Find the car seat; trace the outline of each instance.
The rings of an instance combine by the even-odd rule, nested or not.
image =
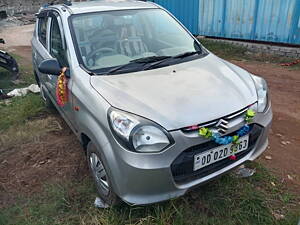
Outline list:
[[[134,26],[132,25],[126,25],[121,28],[120,33],[120,38],[117,42],[117,50],[119,53],[127,56],[133,58],[136,56],[143,55],[143,54],[148,52],[148,50],[147,45],[143,42],[142,37],[138,35],[136,30]]]

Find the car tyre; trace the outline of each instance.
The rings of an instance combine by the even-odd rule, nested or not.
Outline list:
[[[90,141],[88,144],[87,149],[87,156],[88,166],[91,173],[97,189],[99,196],[106,205],[110,207],[115,205],[119,203],[119,199],[113,190],[112,185],[107,172],[107,167],[104,163],[102,159],[101,155],[99,151],[94,144]]]

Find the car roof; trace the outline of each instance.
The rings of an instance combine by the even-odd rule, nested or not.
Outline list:
[[[158,8],[158,6],[152,3],[144,1],[132,0],[100,0],[96,1],[78,2],[71,2],[73,3],[67,6],[65,5],[63,6],[67,7],[72,14],[76,14],[93,12],[106,11],[118,10],[137,9],[138,9]]]

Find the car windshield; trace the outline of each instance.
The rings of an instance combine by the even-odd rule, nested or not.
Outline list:
[[[164,59],[177,58],[191,56],[195,53],[201,52],[201,47],[185,29],[165,11],[160,9],[140,9],[138,10],[128,10],[112,11],[82,14],[76,15],[71,17],[72,31],[77,49],[78,58],[81,63],[88,70],[96,73],[110,70],[116,68],[120,68],[124,65],[134,64],[141,69],[139,64],[157,61]]]

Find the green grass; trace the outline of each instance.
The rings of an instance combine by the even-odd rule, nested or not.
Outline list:
[[[248,51],[247,48],[241,47],[226,43],[218,42],[206,39],[200,39],[200,42],[209,50],[220,57],[228,60],[231,59],[239,59],[244,58],[246,57],[245,53]]]
[[[279,64],[291,62],[295,61],[295,59],[291,58],[274,55],[263,53],[255,53],[244,47],[235,45],[228,43],[226,43],[215,41],[208,39],[199,39],[200,42],[209,50],[220,57],[223,58],[227,60],[235,60],[254,61],[272,63]],[[294,70],[300,70],[300,64],[297,64],[286,68]]]
[[[0,87],[1,89],[5,89],[10,88],[12,83],[11,84],[10,78],[11,76],[9,72],[4,69],[0,67]]]
[[[237,178],[232,175],[227,175],[216,181],[210,183],[190,193],[183,197],[165,202],[148,206],[129,206],[123,203],[113,208],[104,210],[95,208],[93,204],[96,194],[93,184],[89,178],[82,181],[74,181],[69,183],[50,185],[46,186],[44,193],[37,195],[29,200],[22,200],[14,206],[0,211],[0,224],[13,225],[19,225],[62,224],[66,225],[85,224],[118,225],[132,224],[147,225],[151,224],[166,225],[180,225],[184,224],[193,225],[197,224],[218,225],[237,225],[241,224],[246,225],[288,225],[297,224],[300,216],[300,210],[293,206],[297,200],[295,196],[289,195],[289,201],[282,200],[281,195],[285,192],[280,182],[264,168],[258,164],[253,163],[248,166],[257,168],[257,173],[253,176],[249,178]],[[276,220],[271,213],[277,211],[286,216],[281,220]],[[271,182],[275,183],[278,188],[274,188]]]
[[[15,97],[8,101],[8,103],[4,103],[4,101],[0,101],[0,132],[7,129],[12,126],[17,126],[21,124],[29,118],[34,116],[44,110],[44,106],[39,94],[29,94],[23,97]],[[0,68],[0,89],[4,89],[5,93],[7,93],[12,89],[25,87],[35,82],[34,76],[32,72],[32,65],[26,65],[20,64],[23,60],[21,56],[15,55],[12,56],[19,62],[20,71],[20,84],[15,84],[11,81],[11,77],[10,73],[2,68]]]
[[[29,94],[23,97],[16,97],[12,98],[10,103],[4,104],[0,104],[0,131],[8,129],[9,127],[19,125],[23,123],[29,118],[34,116],[40,112],[44,110],[44,105],[39,94]]]
[[[24,87],[29,85],[33,83],[35,83],[35,79],[33,75],[33,70],[32,65],[27,63],[25,64],[23,64],[23,60],[24,61],[22,57],[15,54],[11,54],[16,60],[18,62],[20,74],[20,78],[19,79],[21,82],[17,84],[14,84],[11,80],[11,76],[10,72],[1,67],[0,68],[0,89],[5,89],[10,90],[16,88]]]

